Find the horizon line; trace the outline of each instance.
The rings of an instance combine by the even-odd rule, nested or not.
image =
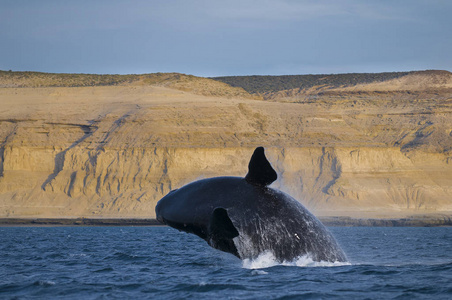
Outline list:
[[[28,71],[4,70],[0,70],[0,72],[23,73],[37,73],[48,74],[71,75],[97,75],[101,76],[106,75],[117,75],[122,76],[133,75],[137,76],[141,75],[160,74],[178,74],[197,77],[210,78],[233,77],[237,77],[272,76],[276,77],[283,76],[307,76],[312,75],[327,76],[336,75],[359,74],[374,74],[397,73],[410,73],[415,72],[438,71],[443,71],[447,72],[452,73],[451,71],[444,69],[434,69],[414,70],[406,71],[408,70],[396,71],[372,72],[355,72],[333,73],[317,73],[295,74],[280,74],[276,75],[262,74],[234,75],[204,76],[178,72],[161,72],[139,73],[86,73],[82,72],[80,73],[58,72],[34,71],[26,70]]]

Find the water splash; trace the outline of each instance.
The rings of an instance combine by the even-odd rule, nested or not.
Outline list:
[[[322,261],[318,262],[313,260],[310,254],[303,255],[298,257],[291,261],[287,261],[279,262],[276,258],[271,251],[265,251],[258,256],[254,259],[244,259],[242,262],[242,267],[246,269],[260,269],[269,268],[275,266],[284,266],[307,267],[335,267],[339,266],[352,265],[348,262],[332,262]]]
[[[295,220],[288,222],[283,222],[273,217],[265,219],[259,218],[250,221],[246,218],[239,219],[236,223],[239,235],[233,239],[234,244],[240,257],[246,261],[256,261],[269,260],[263,264],[267,266],[278,265],[312,266],[312,262],[316,264],[321,261],[328,262],[343,261],[347,261],[346,257],[331,234],[315,217],[302,211],[303,215],[294,226]],[[287,259],[291,262],[283,261]],[[301,260],[297,263],[293,263],[299,260]]]

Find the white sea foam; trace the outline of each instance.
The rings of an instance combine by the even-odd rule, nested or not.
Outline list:
[[[261,270],[254,270],[250,273],[253,275],[267,275],[268,273],[268,272]]]
[[[34,283],[37,285],[42,286],[51,286],[55,285],[55,282],[48,280],[40,280]]]
[[[351,264],[348,262],[330,262],[322,261],[318,262],[313,260],[309,254],[298,257],[291,261],[287,261],[279,262],[275,257],[271,251],[267,251],[260,254],[257,258],[253,259],[244,259],[242,262],[242,267],[248,269],[259,269],[268,268],[281,265],[282,266],[310,267],[331,267],[349,265]]]
[[[81,258],[88,257],[89,255],[82,253],[70,253],[69,256],[72,257],[76,257]]]

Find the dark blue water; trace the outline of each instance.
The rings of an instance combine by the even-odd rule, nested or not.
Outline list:
[[[245,299],[297,299],[301,298],[374,299],[452,299],[452,228],[330,228],[350,259],[350,265],[322,264],[297,262],[298,266],[274,266],[264,259],[250,264],[245,264],[231,255],[214,250],[199,238],[165,227],[4,227],[0,229],[0,299],[46,299],[53,298],[76,299],[120,299],[129,298],[152,299],[210,299],[214,298]],[[246,267],[262,267],[258,269],[250,269]]]

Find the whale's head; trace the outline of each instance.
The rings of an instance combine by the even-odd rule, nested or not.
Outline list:
[[[179,189],[174,189],[176,190],[172,190],[158,202],[155,208],[156,215],[156,219],[160,222],[166,225],[164,216],[166,215],[166,207],[170,207],[173,203],[177,203],[177,197],[178,196],[174,197],[174,193]]]
[[[213,217],[218,218],[227,217],[227,211],[230,207],[235,206],[238,199],[247,198],[246,195],[253,194],[256,189],[264,189],[276,179],[277,175],[266,158],[264,152],[264,148],[260,147],[254,151],[248,166],[250,172],[244,177],[218,177],[199,180],[172,191],[159,200],[155,209],[157,220],[162,223],[186,232],[194,233],[203,238],[206,239],[208,235],[210,225]],[[220,208],[225,211],[219,210],[214,213],[215,210]]]
[[[155,211],[157,220],[162,223],[185,232],[194,233],[206,240],[209,233],[209,227],[214,217],[216,218],[226,216],[225,212],[229,209],[236,208],[238,199],[245,197],[252,192],[253,186],[248,183],[244,178],[238,177],[216,177],[196,181],[172,191],[158,201]],[[214,211],[220,208],[224,210],[220,214],[219,209],[215,214]]]

